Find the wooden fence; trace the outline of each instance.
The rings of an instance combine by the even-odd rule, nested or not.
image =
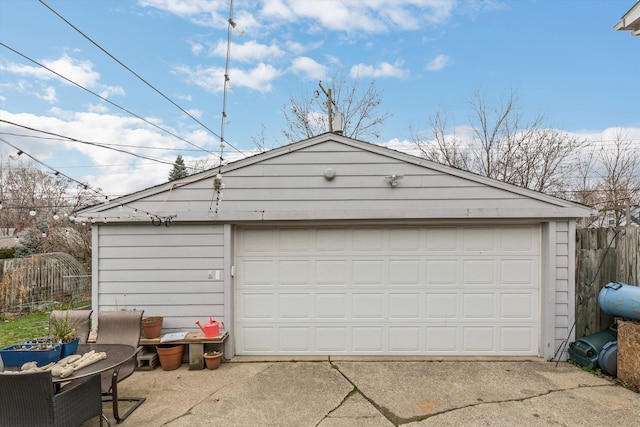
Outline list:
[[[592,334],[612,325],[615,320],[601,311],[598,302],[598,297],[601,289],[609,282],[620,282],[636,286],[640,286],[640,227],[580,229],[576,230],[576,323],[575,327],[576,339]]]

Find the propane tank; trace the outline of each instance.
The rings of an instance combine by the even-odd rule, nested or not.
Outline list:
[[[598,300],[601,310],[608,315],[615,317],[621,317],[634,320],[640,320],[640,287],[617,282],[610,282],[603,287],[599,294]]]

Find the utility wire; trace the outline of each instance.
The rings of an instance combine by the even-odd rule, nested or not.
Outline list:
[[[118,147],[135,148],[151,150],[172,151],[201,151],[203,150],[197,149],[169,148],[163,147],[141,146],[137,146],[129,144],[100,143],[99,143],[99,145],[105,148],[114,147]],[[67,141],[69,138],[61,137],[48,137],[35,135],[31,135],[8,132],[0,131],[0,135],[5,135],[18,137],[31,138],[46,140],[63,141]]]
[[[174,163],[130,152],[121,149],[105,146],[99,143],[81,140],[76,138],[71,137],[62,135],[52,132],[38,129],[6,120],[0,118],[0,122],[2,122],[26,129],[31,131],[43,133],[75,142],[115,151],[130,155],[147,160],[170,165],[174,165]],[[17,148],[7,142],[8,144],[17,149]],[[4,139],[1,140],[6,142]]]
[[[221,120],[220,143],[220,157],[222,158],[225,144],[224,135],[225,123],[227,116],[226,112],[227,96],[230,78],[229,75],[231,40],[232,31],[236,24],[233,18],[233,8],[234,4],[233,0],[230,0],[229,14],[227,30],[227,43],[225,65],[223,92],[222,115]]]
[[[56,176],[60,175],[73,182],[77,183],[85,189],[90,189],[100,196],[105,196],[96,190],[90,188],[88,184],[84,183],[72,178],[41,161],[12,144],[0,136],[0,141],[1,141],[15,149],[21,154],[23,154],[27,156],[36,162],[49,169],[53,171]]]
[[[70,181],[78,184],[85,190],[90,190],[99,196],[104,197],[108,203],[110,200],[109,196],[104,194],[100,191],[92,188],[86,183],[81,182],[61,172],[41,161],[12,144],[1,137],[0,136],[0,141],[5,143],[18,151],[19,156],[23,154],[45,167],[53,171],[54,171],[55,176],[62,176]],[[159,225],[164,222],[166,226],[169,226],[171,221],[172,216],[166,217],[161,217],[157,215],[153,215],[151,212],[141,211],[147,215],[152,220],[152,224]],[[140,211],[136,208],[134,208],[127,204],[126,206],[132,209],[134,213]],[[21,209],[25,207],[10,206],[14,209]],[[93,222],[96,218],[90,218]],[[77,207],[77,203],[75,205],[71,207]],[[0,200],[0,206],[3,204]],[[108,220],[104,217],[105,222]],[[122,208],[125,205],[121,205]]]
[[[192,143],[172,132],[140,116],[125,108],[79,84],[62,75],[42,64],[22,53],[12,48],[1,42],[0,45],[33,63],[49,71],[64,80],[84,90],[106,102],[158,129],[186,143],[212,155],[217,155],[217,154],[207,150]]]
[[[176,107],[182,112],[192,119],[212,134],[222,140],[223,138],[200,121],[155,87],[105,49],[61,15],[42,0],[38,1],[46,7],[86,39],[136,77],[149,87]],[[227,144],[238,152],[246,157],[246,154],[231,144],[227,142]]]

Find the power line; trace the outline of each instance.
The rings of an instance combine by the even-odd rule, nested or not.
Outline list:
[[[111,150],[130,155],[147,160],[149,160],[164,164],[173,165],[173,163],[158,159],[130,152],[124,150],[111,147],[105,146],[99,143],[81,140],[76,138],[71,137],[62,135],[52,132],[38,129],[6,120],[0,118],[0,122],[2,122],[33,131],[55,136],[67,140],[106,149]],[[15,148],[13,145],[0,138],[3,141]]]
[[[203,123],[184,109],[162,92],[122,62],[78,28],[52,8],[42,0],[38,1],[46,7],[90,42],[116,62],[161,96],[209,132],[223,141],[223,136],[217,134]],[[231,144],[227,142],[227,144],[240,153],[246,156],[247,155]],[[223,110],[223,122],[226,115]],[[226,75],[228,75],[228,69]],[[233,0],[231,2],[233,5]]]
[[[195,151],[199,152],[203,150],[197,149],[170,148],[162,147],[139,146],[127,144],[101,143],[99,144],[105,148],[112,147],[116,147],[137,148],[151,150],[174,151],[184,152],[185,151]],[[63,141],[67,141],[69,138],[61,137],[48,137],[35,135],[19,134],[10,132],[6,132],[0,131],[0,135],[6,135],[18,137],[31,138],[46,140]]]
[[[103,194],[96,190],[90,188],[88,184],[84,183],[72,178],[39,160],[4,139],[4,138],[0,137],[0,141],[1,141],[8,145],[17,150],[19,155],[23,154],[27,156],[36,162],[49,169],[57,176],[61,175],[69,180],[78,184],[85,189],[90,189],[99,195],[103,196]]]
[[[62,75],[42,64],[22,53],[1,42],[0,45],[33,63],[45,69],[66,81],[84,90],[106,102],[158,129],[186,143],[210,154],[217,155],[217,154],[209,151],[192,143],[172,132],[140,116],[104,97]]]
[[[0,137],[0,140],[18,151],[18,155],[24,154],[36,162],[53,171],[55,176],[62,176],[72,182],[74,182],[80,185],[83,190],[90,190],[99,196],[104,197],[105,201],[109,203],[110,199],[109,196],[104,194],[100,191],[92,188],[87,184],[79,181],[59,171],[20,149],[4,139]],[[153,213],[135,208],[130,205],[126,205],[127,207],[131,209],[135,216],[135,212],[141,212],[151,219],[152,224],[164,222],[167,227],[170,223],[173,216],[161,217]],[[72,214],[69,218],[73,221],[75,220]],[[19,209],[22,207],[11,206],[15,209]],[[90,218],[93,223],[96,218]],[[107,222],[107,217],[104,217],[104,221]],[[77,207],[77,204],[72,206],[73,208]],[[119,205],[122,207],[125,205]],[[21,208],[27,208],[25,206]],[[1,207],[1,200],[0,205]]]

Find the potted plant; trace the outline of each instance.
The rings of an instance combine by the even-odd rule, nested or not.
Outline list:
[[[142,323],[143,333],[145,338],[150,339],[156,338],[160,336],[163,323],[163,316],[151,316],[142,319]]]
[[[49,334],[52,338],[54,342],[59,342],[62,346],[61,357],[63,358],[70,355],[75,354],[77,349],[79,340],[77,334],[77,329],[80,323],[80,322],[69,317],[67,313],[61,317],[51,316],[50,321],[50,327]]]
[[[61,357],[61,345],[51,338],[47,337],[45,338],[38,338],[4,348],[0,350],[0,358],[5,366],[20,366],[28,362],[35,362],[39,366],[43,366],[53,362],[57,362]]]
[[[223,352],[219,351],[209,351],[204,354],[204,358],[207,369],[213,370],[218,368],[220,365],[223,354]]]

